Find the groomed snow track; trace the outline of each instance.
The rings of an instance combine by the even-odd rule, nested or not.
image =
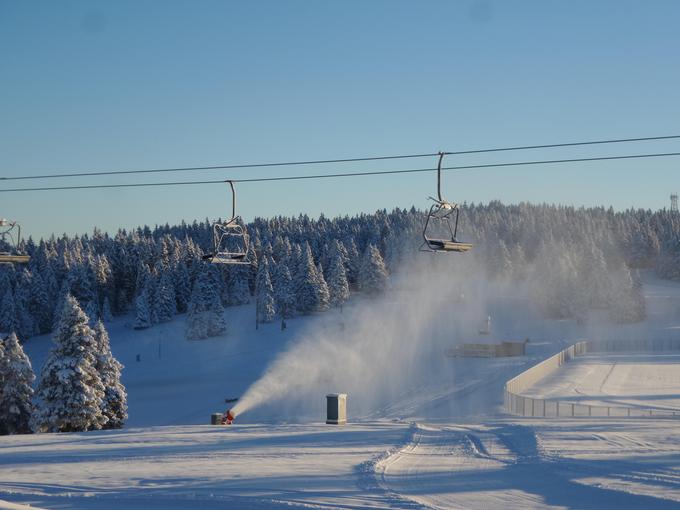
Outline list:
[[[679,502],[658,499],[647,494],[636,494],[625,488],[616,491],[605,483],[593,484],[575,480],[611,477],[611,466],[562,457],[557,451],[546,450],[532,427],[508,423],[498,423],[487,426],[457,426],[435,427],[420,424],[412,426],[411,439],[400,448],[374,462],[376,484],[401,508],[471,509],[582,508],[591,509],[614,508],[672,508]],[[632,472],[616,474],[623,484],[639,481],[655,484],[659,487],[680,487],[680,477],[671,470],[646,474],[636,470],[641,466],[632,462],[620,465]],[[602,436],[598,439],[606,444],[605,448],[621,448],[616,439]],[[638,449],[648,445],[637,443]]]

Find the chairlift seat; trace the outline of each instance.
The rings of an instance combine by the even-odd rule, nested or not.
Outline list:
[[[460,242],[454,240],[438,239],[426,239],[427,244],[428,248],[432,251],[453,252],[466,252],[473,248],[473,244]]]
[[[217,264],[247,264],[251,263],[247,259],[247,253],[217,253],[215,254],[208,254],[203,256],[203,260],[209,261],[209,262]]]
[[[0,255],[0,264],[13,264],[11,263],[25,264],[30,261],[30,256],[28,255],[10,254],[12,253],[2,252]]]

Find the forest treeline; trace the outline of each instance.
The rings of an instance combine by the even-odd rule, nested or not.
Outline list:
[[[92,234],[25,241],[23,248],[32,258],[27,266],[0,265],[0,332],[16,332],[21,340],[53,331],[66,297],[72,295],[92,321],[134,312],[135,327],[144,328],[170,320],[175,314],[188,312],[187,337],[200,338],[221,334],[228,328],[222,315],[223,307],[256,301],[258,320],[265,322],[340,306],[355,291],[370,293],[384,290],[390,273],[400,270],[400,263],[419,249],[425,212],[412,208],[332,218],[289,217],[257,218],[246,226],[250,236],[248,264],[235,266],[215,265],[203,261],[201,256],[212,251],[211,221],[122,230],[112,235],[96,230]],[[636,322],[646,317],[638,269],[654,269],[661,278],[680,279],[680,217],[668,211],[630,210],[619,212],[608,209],[492,202],[462,206],[459,238],[476,243],[473,252],[450,257],[474,257],[490,279],[535,283],[534,297],[547,318],[586,318],[589,310],[606,309],[614,322]]]

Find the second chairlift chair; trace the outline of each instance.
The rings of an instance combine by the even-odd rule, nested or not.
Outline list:
[[[429,197],[435,202],[429,210],[423,230],[423,234],[424,241],[420,247],[420,251],[433,252],[468,252],[474,245],[461,242],[456,238],[459,218],[459,205],[449,202],[442,197],[441,188],[441,179],[442,161],[445,153],[440,152],[437,170],[437,198]],[[445,223],[451,238],[434,237],[428,234],[428,228],[437,223]],[[455,212],[455,225],[452,229],[450,221]]]
[[[218,221],[213,224],[213,253],[204,255],[202,259],[212,263],[225,264],[249,264],[248,256],[249,252],[249,236],[242,224],[241,218],[235,214],[236,198],[234,185],[232,181],[225,181],[230,185],[232,196],[232,211],[231,218],[227,221]]]
[[[21,251],[21,226],[16,222],[0,218],[0,264],[24,264],[29,262],[30,256]],[[13,233],[16,229],[17,234],[15,239]]]

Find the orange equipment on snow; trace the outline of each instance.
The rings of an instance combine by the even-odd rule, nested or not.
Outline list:
[[[230,425],[232,424],[235,417],[231,410],[232,409],[228,409],[222,419],[222,424],[225,425]]]

